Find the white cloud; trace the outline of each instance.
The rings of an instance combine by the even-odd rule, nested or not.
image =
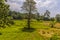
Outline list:
[[[8,2],[12,1],[10,2],[21,2],[19,1],[23,2],[25,0],[7,0]]]
[[[57,5],[57,1],[55,0],[34,0],[37,2],[37,6],[42,7],[46,7],[51,8],[56,6]]]
[[[10,6],[10,9],[16,11],[20,11],[20,7],[22,6],[22,2],[25,0],[8,0],[7,4],[11,5]]]
[[[10,5],[10,9],[15,10],[17,10],[18,11],[20,7],[20,5],[16,3],[11,3]]]

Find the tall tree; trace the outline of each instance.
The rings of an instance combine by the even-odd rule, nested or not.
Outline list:
[[[36,10],[35,4],[37,3],[33,0],[26,0],[23,4],[22,9],[28,12],[29,13],[28,16],[28,22],[27,20],[28,24],[27,22],[28,26],[28,29],[30,29],[31,18],[31,14]]]
[[[10,21],[9,15],[8,17],[9,9],[9,5],[5,4],[5,0],[0,0],[0,27],[4,27],[9,26],[13,23],[11,19]]]
[[[49,18],[50,17],[50,13],[47,9],[44,15],[44,16]]]
[[[50,17],[50,13],[47,9],[46,12],[44,14],[44,20],[47,20],[48,21]]]

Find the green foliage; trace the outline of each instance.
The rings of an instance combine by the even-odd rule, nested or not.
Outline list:
[[[50,40],[60,40],[60,39],[56,33],[55,35],[50,38]]]
[[[56,17],[56,21],[59,22],[60,22],[60,14],[57,14]]]
[[[22,20],[23,18],[23,14],[18,12],[12,12],[11,15],[14,20]],[[12,15],[12,13],[13,13],[13,14]]]
[[[0,4],[0,27],[6,27],[6,26],[11,24],[10,20],[11,21],[12,21],[9,17],[8,15],[9,11],[9,5],[5,4],[4,1],[1,1]]]
[[[33,0],[27,0],[23,3],[22,10],[28,11],[27,12],[29,13],[31,11],[31,12],[36,10],[35,4],[37,3]],[[30,10],[30,9],[31,9],[31,10]]]
[[[38,12],[37,15],[37,21],[40,21],[40,16]]]
[[[53,18],[50,18],[50,21],[55,21],[55,18],[51,17]]]
[[[50,26],[52,29],[56,23],[56,21],[51,21]]]

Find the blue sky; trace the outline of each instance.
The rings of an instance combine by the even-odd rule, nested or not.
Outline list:
[[[60,0],[35,0],[36,2],[36,7],[39,13],[42,14],[47,10],[49,10],[51,13],[52,18],[54,15],[55,17],[55,15],[60,13]],[[10,9],[14,11],[20,11],[22,9],[20,8],[25,0],[8,0],[8,2],[6,2],[10,5]]]

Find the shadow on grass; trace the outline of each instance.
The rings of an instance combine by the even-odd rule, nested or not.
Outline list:
[[[33,28],[29,28],[26,27],[22,28],[22,31],[25,32],[33,32],[37,29]]]
[[[3,34],[1,33],[0,33],[1,36]]]

